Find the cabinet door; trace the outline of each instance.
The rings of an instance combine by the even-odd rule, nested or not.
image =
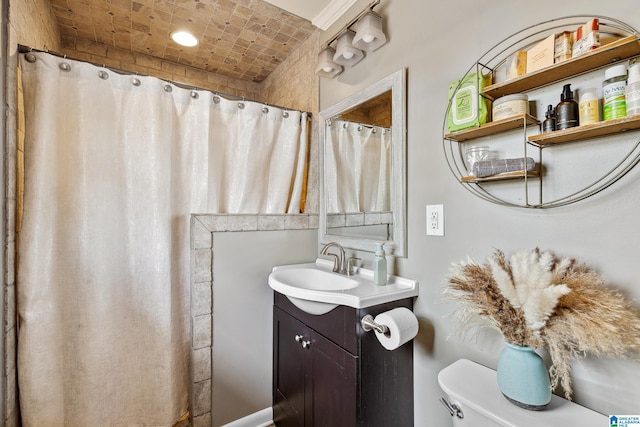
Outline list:
[[[306,426],[325,427],[356,427],[357,411],[357,358],[319,334],[315,333],[312,336],[312,341],[308,349],[311,353],[310,364],[306,369],[307,399]]]
[[[274,420],[278,427],[352,427],[356,426],[357,410],[357,358],[301,322],[274,306]]]
[[[289,315],[274,307],[274,397],[274,420],[279,427],[303,427],[305,420],[305,358],[309,353],[302,345],[302,340],[311,341],[310,331],[305,325]]]

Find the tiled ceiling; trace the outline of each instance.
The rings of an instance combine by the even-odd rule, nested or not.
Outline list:
[[[79,39],[84,39],[136,53],[141,53],[246,81],[261,82],[302,42],[308,38],[315,29],[310,22],[262,0],[50,0],[65,46],[75,46]],[[171,40],[170,35],[174,30],[187,29],[200,40],[196,47],[182,47]]]

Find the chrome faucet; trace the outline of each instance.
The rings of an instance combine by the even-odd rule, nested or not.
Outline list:
[[[320,254],[324,255],[328,255],[332,256],[334,260],[334,264],[333,271],[342,274],[346,274],[345,263],[345,253],[343,247],[339,244],[335,242],[330,242],[323,247]],[[330,248],[334,246],[337,247],[339,251],[339,255],[337,254],[328,252],[329,247]]]

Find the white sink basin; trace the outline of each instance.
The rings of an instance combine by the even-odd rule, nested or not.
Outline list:
[[[274,267],[268,279],[269,286],[274,290],[286,296],[292,303],[305,312],[316,315],[328,313],[339,305],[344,305],[355,308],[364,308],[418,295],[418,285],[417,281],[396,276],[389,276],[387,285],[378,286],[373,283],[373,271],[360,268],[357,275],[347,276],[338,274],[331,271],[334,262],[318,258],[315,263],[310,263],[280,266]]]
[[[279,269],[273,272],[272,276],[281,283],[285,285],[311,290],[332,291],[350,289],[358,286],[359,282],[348,277],[331,272],[316,268],[302,267],[298,268]]]

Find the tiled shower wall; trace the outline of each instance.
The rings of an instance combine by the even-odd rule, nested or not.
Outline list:
[[[196,214],[191,217],[191,292],[192,348],[191,352],[192,362],[193,391],[191,404],[194,427],[211,426],[212,383],[213,315],[213,289],[214,233],[225,232],[297,230],[318,229],[318,214],[256,215]]]
[[[16,209],[20,209],[20,195],[17,185],[24,171],[22,165],[23,154],[24,122],[21,118],[18,92],[17,45],[21,44],[40,50],[49,50],[63,53],[71,57],[144,74],[267,103],[310,112],[317,118],[319,99],[319,84],[314,72],[315,61],[319,46],[319,32],[315,33],[295,51],[262,83],[245,82],[205,72],[143,55],[134,54],[92,43],[63,45],[48,0],[9,0],[9,15],[6,74],[5,139],[5,228],[6,244],[4,254],[5,265],[3,293],[4,305],[4,361],[2,373],[5,426],[17,426],[19,422],[17,391],[15,293]],[[318,213],[318,141],[317,120],[312,120],[310,144],[307,199],[305,212]],[[317,227],[317,215],[265,216],[260,218],[260,229],[279,229],[283,227],[299,229],[301,222],[311,228]],[[206,383],[201,380],[212,370],[203,350],[194,354],[194,385],[198,384],[199,390],[206,392]],[[206,306],[207,296],[201,293],[202,289],[198,287],[194,308],[198,314],[202,307]],[[206,404],[206,398],[202,393],[198,393],[199,398],[192,404]],[[205,338],[200,330],[195,344],[200,346]],[[197,419],[206,425],[206,416]],[[258,216],[253,216],[258,227]]]
[[[249,99],[258,99],[260,92],[260,84],[252,82],[243,81],[207,72],[191,67],[137,53],[133,53],[99,43],[81,39],[63,45],[61,53],[66,54],[71,58],[99,64],[118,69],[156,77],[214,91]]]
[[[2,377],[4,396],[4,425],[10,427],[17,426],[19,422],[18,400],[17,396],[15,295],[16,207],[20,195],[17,188],[18,174],[22,175],[22,143],[24,135],[24,122],[19,119],[17,81],[17,46],[20,42],[42,50],[60,50],[59,37],[54,18],[51,12],[48,0],[11,0],[9,4],[8,41],[3,57],[8,61],[5,68],[6,85],[5,126],[5,198],[4,229],[6,245],[3,254],[5,263],[4,282],[4,317],[3,322],[4,358]]]

